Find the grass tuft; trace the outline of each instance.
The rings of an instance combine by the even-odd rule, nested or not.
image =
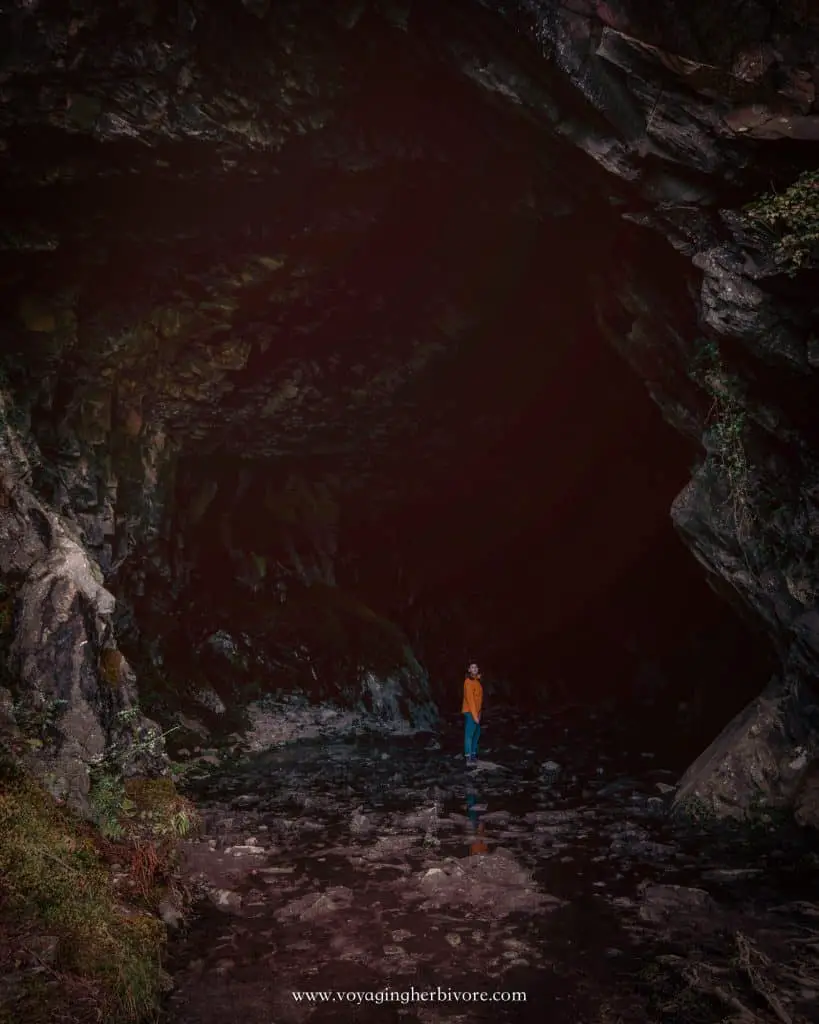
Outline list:
[[[104,1020],[113,1024],[133,1024],[154,1019],[168,980],[161,963],[166,934],[164,926],[154,915],[124,905],[98,848],[92,829],[55,801],[32,780],[8,774],[0,781],[0,897],[3,912],[0,933],[0,975],[16,979],[7,1000],[11,1020],[25,1020],[34,1024]],[[45,959],[29,954],[35,939],[42,941],[44,936],[49,938],[49,956]],[[66,1009],[66,993],[75,993],[70,1010]]]

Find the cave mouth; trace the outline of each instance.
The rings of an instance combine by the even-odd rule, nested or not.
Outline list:
[[[761,688],[760,645],[711,594],[672,531],[668,510],[701,452],[665,422],[637,375],[611,347],[647,348],[635,327],[641,304],[655,329],[696,337],[689,262],[660,237],[622,217],[640,206],[634,190],[553,127],[551,95],[565,105],[563,128],[577,118],[590,148],[604,122],[514,28],[477,5],[416,5],[410,31],[369,10],[350,24],[318,5],[300,20],[287,5],[270,12],[265,30],[296,56],[272,72],[256,16],[235,6],[186,29],[215,76],[202,107],[177,101],[180,134],[156,134],[146,96],[143,127],[128,132],[90,78],[68,104],[70,133],[42,123],[10,132],[6,163],[3,310],[25,328],[9,336],[5,370],[44,457],[34,472],[39,494],[75,519],[119,602],[118,635],[144,680],[162,674],[220,684],[232,673],[242,694],[270,685],[351,697],[363,668],[387,675],[413,650],[426,668],[441,709],[456,707],[462,666],[478,657],[503,698],[532,706],[567,687],[591,701],[628,690],[642,663],[662,661],[681,695],[694,675],[706,689],[726,644],[736,667],[721,692],[730,711]],[[144,60],[143,37],[179,31],[159,14],[154,25],[119,26]],[[244,654],[213,660],[209,636],[248,637]],[[670,345],[661,355],[641,354],[683,380],[688,369]],[[221,135],[211,114],[223,88],[227,131]],[[486,72],[514,66],[510,87]]]
[[[819,797],[816,758],[817,600],[816,313],[812,235],[810,148],[819,120],[819,23],[806,0],[707,0],[550,0],[17,0],[3,6],[0,174],[0,807],[13,829],[0,828],[1,904],[21,913],[19,930],[0,922],[0,988],[23,1008],[47,999],[98,1020],[131,1010],[180,1022],[339,1017],[317,994],[404,995],[408,984],[524,994],[528,1005],[487,1012],[493,1020],[577,1020],[713,1019],[715,1001],[808,1020],[816,965],[792,956],[810,921]],[[471,660],[483,668],[485,714],[477,764],[464,754],[463,675]],[[805,195],[806,233],[787,246],[751,214]],[[452,1018],[452,1007],[368,1004],[352,1011],[361,1020]]]
[[[388,675],[407,643],[428,673],[439,709],[457,715],[462,671],[470,660],[480,660],[491,701],[535,713],[572,705],[619,707],[632,718],[636,736],[668,730],[663,754],[682,769],[763,686],[775,668],[768,641],[710,589],[701,568],[673,530],[669,508],[703,454],[697,446],[666,423],[643,383],[611,344],[599,322],[597,275],[583,272],[583,256],[591,247],[604,262],[628,261],[679,304],[681,263],[652,233],[630,226],[587,240],[595,225],[579,214],[556,236],[553,224],[507,223],[501,269],[496,276],[480,261],[492,312],[469,307],[471,334],[428,373],[410,381],[397,395],[416,416],[413,431],[387,433],[387,444],[333,445],[333,430],[322,423],[317,448],[274,458],[220,451],[218,431],[208,435],[208,452],[180,459],[174,508],[185,582],[175,601],[187,610],[175,632],[162,623],[169,665],[188,674],[191,651],[204,651],[204,676],[219,687],[226,665],[211,658],[208,637],[244,634],[260,649],[273,688],[353,700],[363,666]],[[383,309],[390,323],[412,323],[414,297],[399,292]],[[138,601],[138,619],[146,624],[165,603],[151,586]],[[402,253],[408,232],[417,230],[417,210],[406,235],[392,222],[389,243]],[[382,275],[390,260],[377,248]],[[266,686],[250,679],[252,696]],[[554,261],[558,236],[563,260]]]

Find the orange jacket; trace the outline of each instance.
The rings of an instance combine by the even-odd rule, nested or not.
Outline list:
[[[482,686],[479,678],[475,678],[467,677],[464,682],[464,695],[462,707],[462,713],[469,712],[477,723],[480,719],[483,694]]]

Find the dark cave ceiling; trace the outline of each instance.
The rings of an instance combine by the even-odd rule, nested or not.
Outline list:
[[[766,69],[757,78],[731,73],[729,99],[718,59],[737,5],[702,5],[682,20],[671,3],[363,3],[124,2],[106,5],[55,1],[12,5],[0,19],[6,54],[2,72],[0,179],[0,335],[5,371],[44,458],[36,481],[43,496],[78,521],[112,588],[220,591],[235,585],[237,558],[280,556],[267,493],[294,474],[330,490],[343,509],[330,554],[338,581],[356,588],[403,623],[419,600],[438,613],[458,600],[474,610],[473,633],[492,623],[509,638],[553,636],[607,599],[655,553],[676,566],[668,509],[696,461],[710,400],[689,378],[691,348],[702,329],[691,250],[720,240],[719,203],[745,201],[775,169],[795,167],[794,150],[782,146],[755,171],[756,137],[725,129],[722,117],[777,87]],[[753,2],[742,25],[750,40],[775,33],[779,17]],[[682,603],[668,606],[663,628],[679,620]],[[645,617],[652,602],[644,593],[631,618]],[[596,636],[629,630],[608,622]]]

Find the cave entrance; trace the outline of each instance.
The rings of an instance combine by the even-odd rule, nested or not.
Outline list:
[[[656,319],[672,318],[679,330],[696,332],[686,300],[684,262],[660,239],[642,228],[618,225],[597,208],[534,224],[527,220],[505,224],[503,259],[477,255],[453,227],[459,272],[441,280],[438,301],[466,324],[462,338],[426,372],[409,379],[377,426],[401,422],[407,408],[414,418],[414,430],[398,430],[383,444],[332,448],[333,429],[320,431],[316,446],[279,459],[210,458],[187,462],[179,505],[196,510],[187,552],[194,562],[191,589],[193,605],[208,601],[207,628],[247,629],[252,622],[273,636],[279,666],[302,661],[300,680],[354,671],[356,659],[386,665],[401,643],[394,632],[370,628],[375,620],[403,631],[428,671],[441,709],[457,710],[461,671],[472,658],[483,664],[492,699],[531,710],[618,701],[644,733],[667,728],[682,765],[698,753],[728,719],[761,689],[773,669],[769,644],[711,591],[701,569],[673,530],[669,508],[702,456],[700,445],[666,423],[646,387],[601,327],[601,310],[612,310],[612,290],[629,287],[629,274],[642,276],[657,304]],[[397,290],[385,311],[390,323],[411,322],[417,290]],[[634,319],[622,308],[616,327],[627,340]],[[369,624],[349,626],[362,613]],[[453,207],[449,226],[460,223]]]
[[[518,245],[512,278],[466,361],[454,364],[443,391],[457,394],[448,437],[461,437],[439,465],[420,442],[396,453],[382,466],[380,489],[354,490],[345,524],[348,555],[338,581],[357,590],[409,630],[416,651],[430,670],[442,705],[457,710],[460,677],[468,661],[480,660],[496,700],[533,710],[616,700],[634,716],[634,729],[654,736],[658,727],[673,733],[666,747],[684,766],[764,685],[776,667],[769,641],[708,585],[706,575],[673,529],[669,508],[704,455],[700,444],[668,424],[645,385],[601,329],[599,308],[611,305],[605,278],[588,265],[635,268],[657,299],[657,317],[677,318],[675,328],[697,335],[687,299],[685,262],[660,239],[640,228],[598,231],[592,247],[593,227],[581,214],[570,216],[563,234],[547,228],[535,243]],[[491,430],[481,430],[486,410],[502,422]],[[626,315],[618,326],[627,340],[631,324]]]
[[[83,283],[91,334],[101,339],[137,325],[161,356],[161,375],[147,379],[141,363],[121,370],[118,396],[126,423],[159,421],[181,449],[169,527],[177,576],[172,594],[158,557],[128,564],[112,585],[134,605],[143,635],[162,634],[184,677],[187,659],[221,629],[263,648],[213,670],[311,688],[312,695],[356,694],[356,673],[394,664],[408,640],[429,670],[440,705],[447,708],[465,662],[478,657],[504,698],[533,706],[568,689],[595,701],[630,692],[651,677],[680,703],[694,683],[725,693],[725,717],[761,687],[760,644],[710,592],[670,526],[669,507],[701,454],[699,445],[666,424],[639,376],[684,383],[688,367],[664,331],[690,339],[698,333],[689,296],[692,268],[661,236],[622,217],[639,204],[629,187],[547,125],[472,82],[433,46],[424,61],[403,34],[364,29],[350,37],[352,75],[325,130],[290,140],[280,156],[253,153],[237,165],[204,150],[164,145],[161,160],[134,158],[139,174],[117,176],[103,196],[106,215],[94,220],[95,267]],[[140,500],[142,458],[126,437],[116,458],[123,505]],[[64,392],[32,418],[41,443],[59,441],[59,419],[78,382],[65,377]],[[719,652],[735,660],[729,686],[714,676]],[[184,624],[169,628],[170,613],[181,598],[188,603]],[[374,94],[400,97],[386,115]],[[90,243],[73,228],[81,253]],[[557,87],[548,67],[542,84]]]

